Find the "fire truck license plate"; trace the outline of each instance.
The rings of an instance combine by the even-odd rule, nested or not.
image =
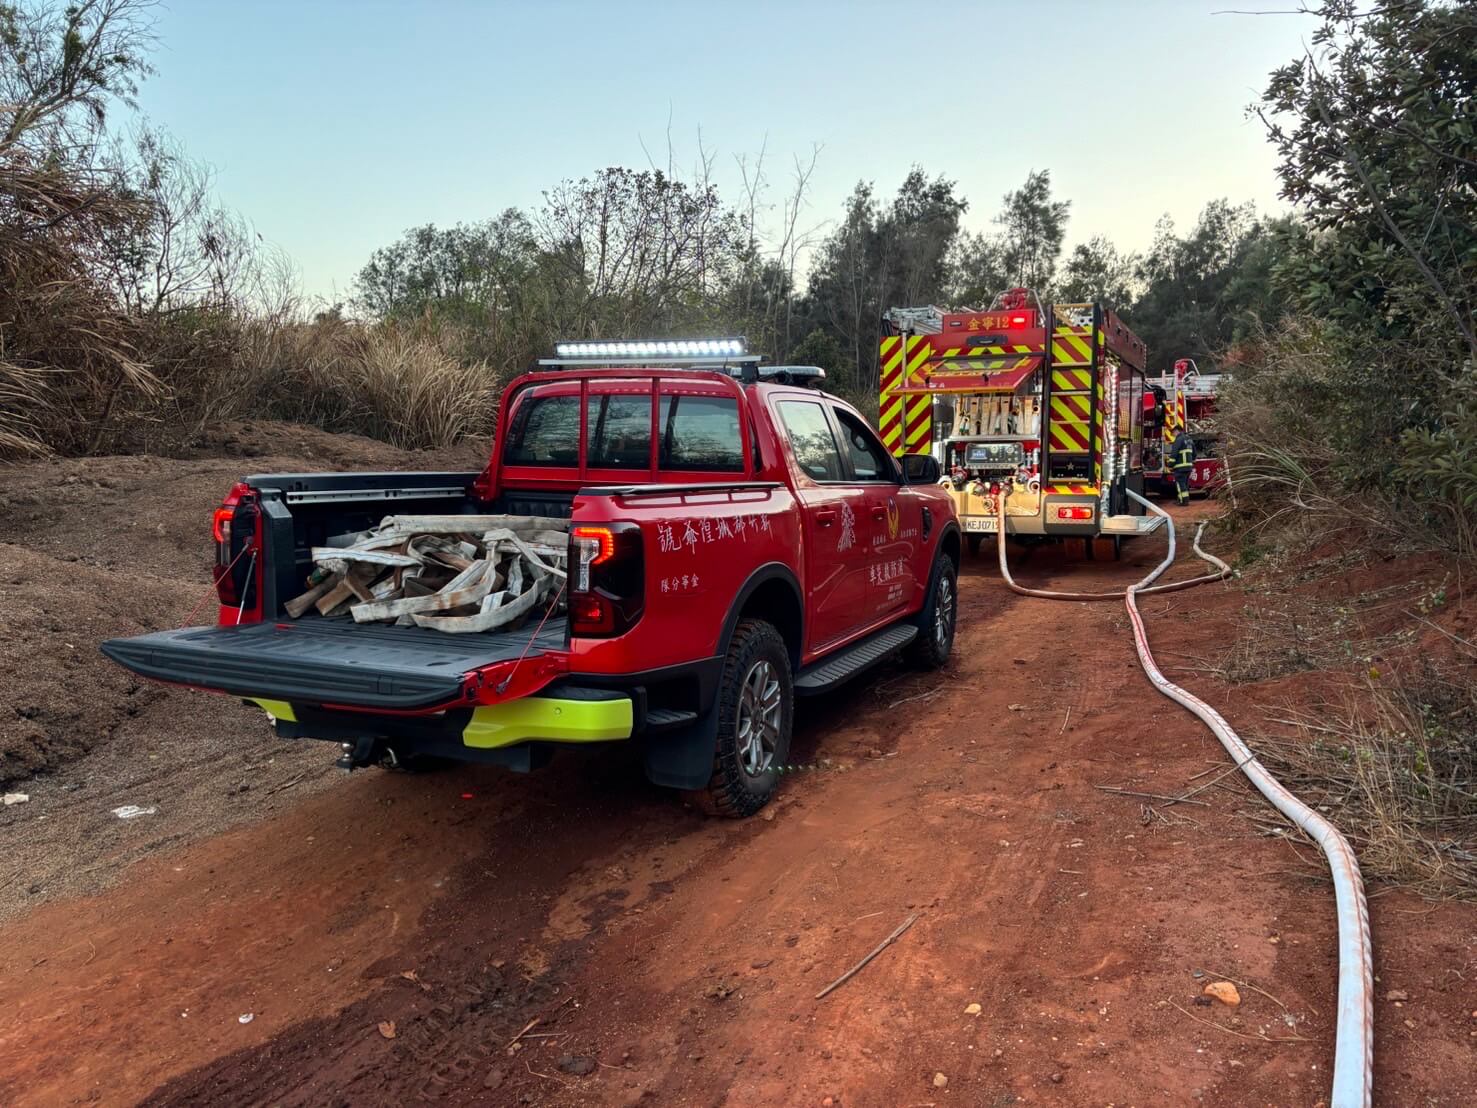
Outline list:
[[[964,529],[968,532],[981,532],[996,533],[998,520],[992,517],[986,518],[965,518],[964,523]]]

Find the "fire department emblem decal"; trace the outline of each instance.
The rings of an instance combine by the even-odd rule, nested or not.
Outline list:
[[[888,530],[889,540],[896,540],[898,536],[900,527],[900,513],[894,499],[889,497],[886,512],[886,518]]]

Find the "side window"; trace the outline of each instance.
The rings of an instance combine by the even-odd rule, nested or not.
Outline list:
[[[841,456],[821,403],[802,401],[779,401],[777,408],[800,467],[812,479],[820,481],[837,481],[842,479]]]
[[[864,424],[848,411],[836,407],[835,414],[840,424],[856,480],[861,481],[897,481],[897,472],[891,458],[875,435]]]
[[[651,396],[647,394],[590,394],[587,403],[587,465],[593,468],[648,469],[650,462],[651,422]]]
[[[686,395],[664,395],[660,398],[659,417],[660,437],[659,464],[660,469],[742,472],[744,467],[737,399],[730,397]]]
[[[539,395],[534,390],[522,397],[513,416],[504,451],[504,463],[514,465],[578,466],[579,445],[579,399],[577,395]]]

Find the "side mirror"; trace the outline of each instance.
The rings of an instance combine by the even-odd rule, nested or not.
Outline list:
[[[901,458],[905,483],[910,485],[933,484],[939,480],[940,468],[936,458],[926,453],[904,454]]]

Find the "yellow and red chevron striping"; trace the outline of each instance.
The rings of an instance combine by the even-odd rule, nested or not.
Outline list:
[[[1050,450],[1079,453],[1088,451],[1091,436],[1089,425],[1084,423],[1053,420],[1049,425],[1048,441]]]
[[[1098,491],[1097,486],[1087,485],[1065,484],[1053,484],[1044,486],[1043,492],[1052,495],[1083,495],[1096,496]]]
[[[904,401],[901,396],[891,396],[883,398],[879,411],[879,433],[886,447],[895,454],[901,454],[903,445]]]
[[[916,373],[928,359],[931,349],[928,336],[884,336],[879,343],[879,432],[886,447],[895,455],[903,454],[919,441],[926,442],[929,436],[931,400],[921,397],[923,411],[918,415],[912,410],[919,405],[917,400],[911,401],[895,391],[913,383]]]
[[[1091,387],[1091,369],[1053,369],[1051,374],[1053,391],[1088,391]]]
[[[1053,417],[1076,422],[1086,422],[1090,415],[1090,402],[1087,394],[1059,393],[1051,396],[1051,406]]]
[[[928,396],[911,397],[906,405],[905,432],[904,439],[907,453],[926,452],[930,444],[932,398]]]
[[[1051,333],[1052,363],[1057,366],[1083,366],[1092,364],[1092,343],[1090,334],[1080,334],[1059,328]]]

